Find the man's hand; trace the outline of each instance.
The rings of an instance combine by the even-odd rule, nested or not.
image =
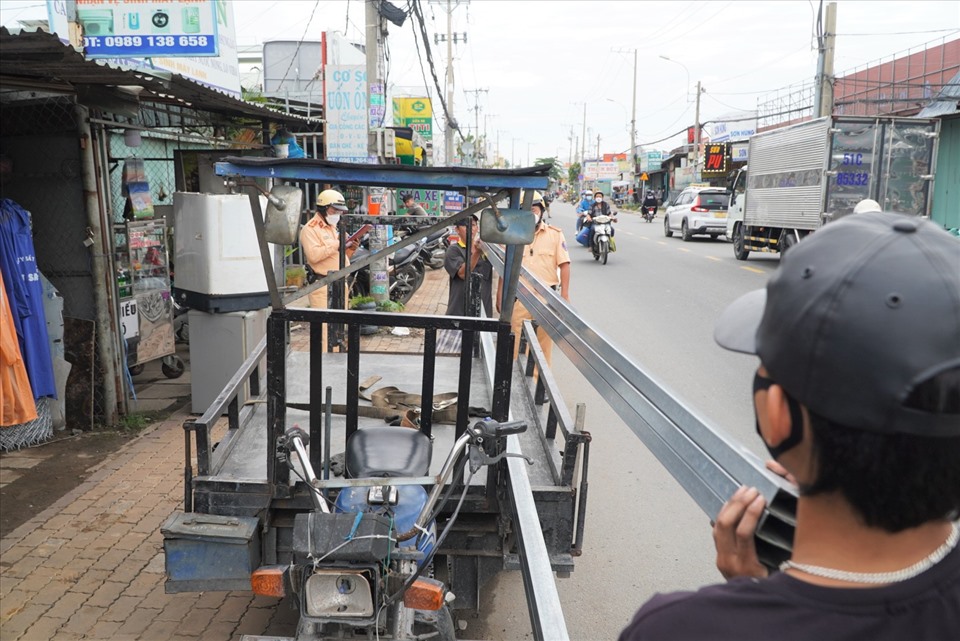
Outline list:
[[[765,506],[765,500],[756,489],[744,486],[739,488],[721,509],[713,526],[713,537],[717,553],[716,564],[719,571],[728,580],[737,577],[755,577],[762,578],[768,576],[768,569],[759,562],[754,541],[754,537],[759,519]]]
[[[585,223],[589,223],[592,222],[592,216],[588,214],[586,214],[584,218],[585,218]]]

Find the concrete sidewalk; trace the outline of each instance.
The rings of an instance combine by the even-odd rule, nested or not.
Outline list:
[[[191,417],[185,407],[153,426],[96,467],[96,471],[78,487],[0,541],[0,640],[5,641],[89,640],[116,641],[170,641],[175,640],[232,641],[244,634],[293,635],[298,616],[295,605],[245,592],[217,592],[168,595],[164,593],[164,559],[160,527],[172,512],[182,508],[184,453],[183,421]],[[440,270],[430,271],[406,310],[412,313],[445,314],[448,276]],[[422,331],[403,338],[387,333],[362,338],[362,351],[422,352]],[[309,339],[306,331],[293,332],[293,349],[307,349]],[[214,442],[223,434],[223,423],[214,431]],[[170,385],[171,393],[182,394],[182,387]]]

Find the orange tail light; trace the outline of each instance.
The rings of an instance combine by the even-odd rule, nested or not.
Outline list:
[[[413,583],[407,590],[404,595],[404,605],[409,608],[421,610],[434,611],[438,610],[444,605],[444,585],[440,582],[432,579],[424,578],[420,578]]]
[[[285,566],[262,566],[253,572],[251,579],[251,584],[253,592],[260,595],[265,596],[281,598],[285,596],[286,592],[285,587]]]

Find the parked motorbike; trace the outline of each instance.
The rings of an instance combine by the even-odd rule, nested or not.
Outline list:
[[[432,639],[455,641],[455,627],[448,604],[456,598],[444,583],[433,578],[434,558],[454,525],[475,473],[485,466],[490,466],[508,456],[528,457],[504,453],[506,436],[527,430],[524,422],[499,423],[488,419],[470,426],[455,442],[429,495],[422,485],[390,484],[391,478],[428,476],[433,440],[418,430],[394,427],[361,428],[348,439],[345,452],[346,478],[382,478],[382,485],[342,488],[331,506],[325,493],[315,486],[317,478],[307,455],[308,435],[296,426],[287,431],[279,444],[284,460],[311,492],[312,511],[296,515],[292,543],[295,562],[263,571],[281,577],[299,605],[300,619],[296,638]],[[468,463],[469,470],[459,501],[437,536],[438,520],[457,485],[453,482],[444,494],[446,483],[459,480]]]
[[[421,240],[399,250],[390,256],[388,260],[389,296],[392,301],[406,304],[422,284],[425,274],[425,267],[420,255],[426,240]],[[364,267],[354,273],[350,286],[351,296],[369,296],[369,267]],[[361,246],[354,253],[353,260],[358,261],[370,254],[368,248]]]
[[[600,260],[602,264],[606,264],[611,247],[613,232],[612,224],[616,219],[612,216],[601,214],[593,217],[592,223],[593,233],[592,250],[595,260]]]
[[[653,221],[656,216],[657,210],[657,206],[642,206],[642,215],[645,221],[649,223]]]
[[[446,253],[447,243],[447,239],[450,234],[449,228],[444,228],[433,233],[426,237],[425,242],[420,252],[420,257],[423,263],[427,268],[434,269],[439,269],[443,267]]]

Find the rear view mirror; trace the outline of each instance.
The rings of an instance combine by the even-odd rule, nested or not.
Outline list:
[[[498,209],[488,208],[481,211],[480,224],[480,236],[483,241],[491,244],[514,245],[524,245],[532,243],[534,236],[536,221],[535,217],[531,211],[514,209]]]
[[[264,225],[265,240],[269,243],[284,245],[293,245],[296,241],[302,208],[303,198],[303,191],[295,186],[285,185],[276,185],[269,193]]]

